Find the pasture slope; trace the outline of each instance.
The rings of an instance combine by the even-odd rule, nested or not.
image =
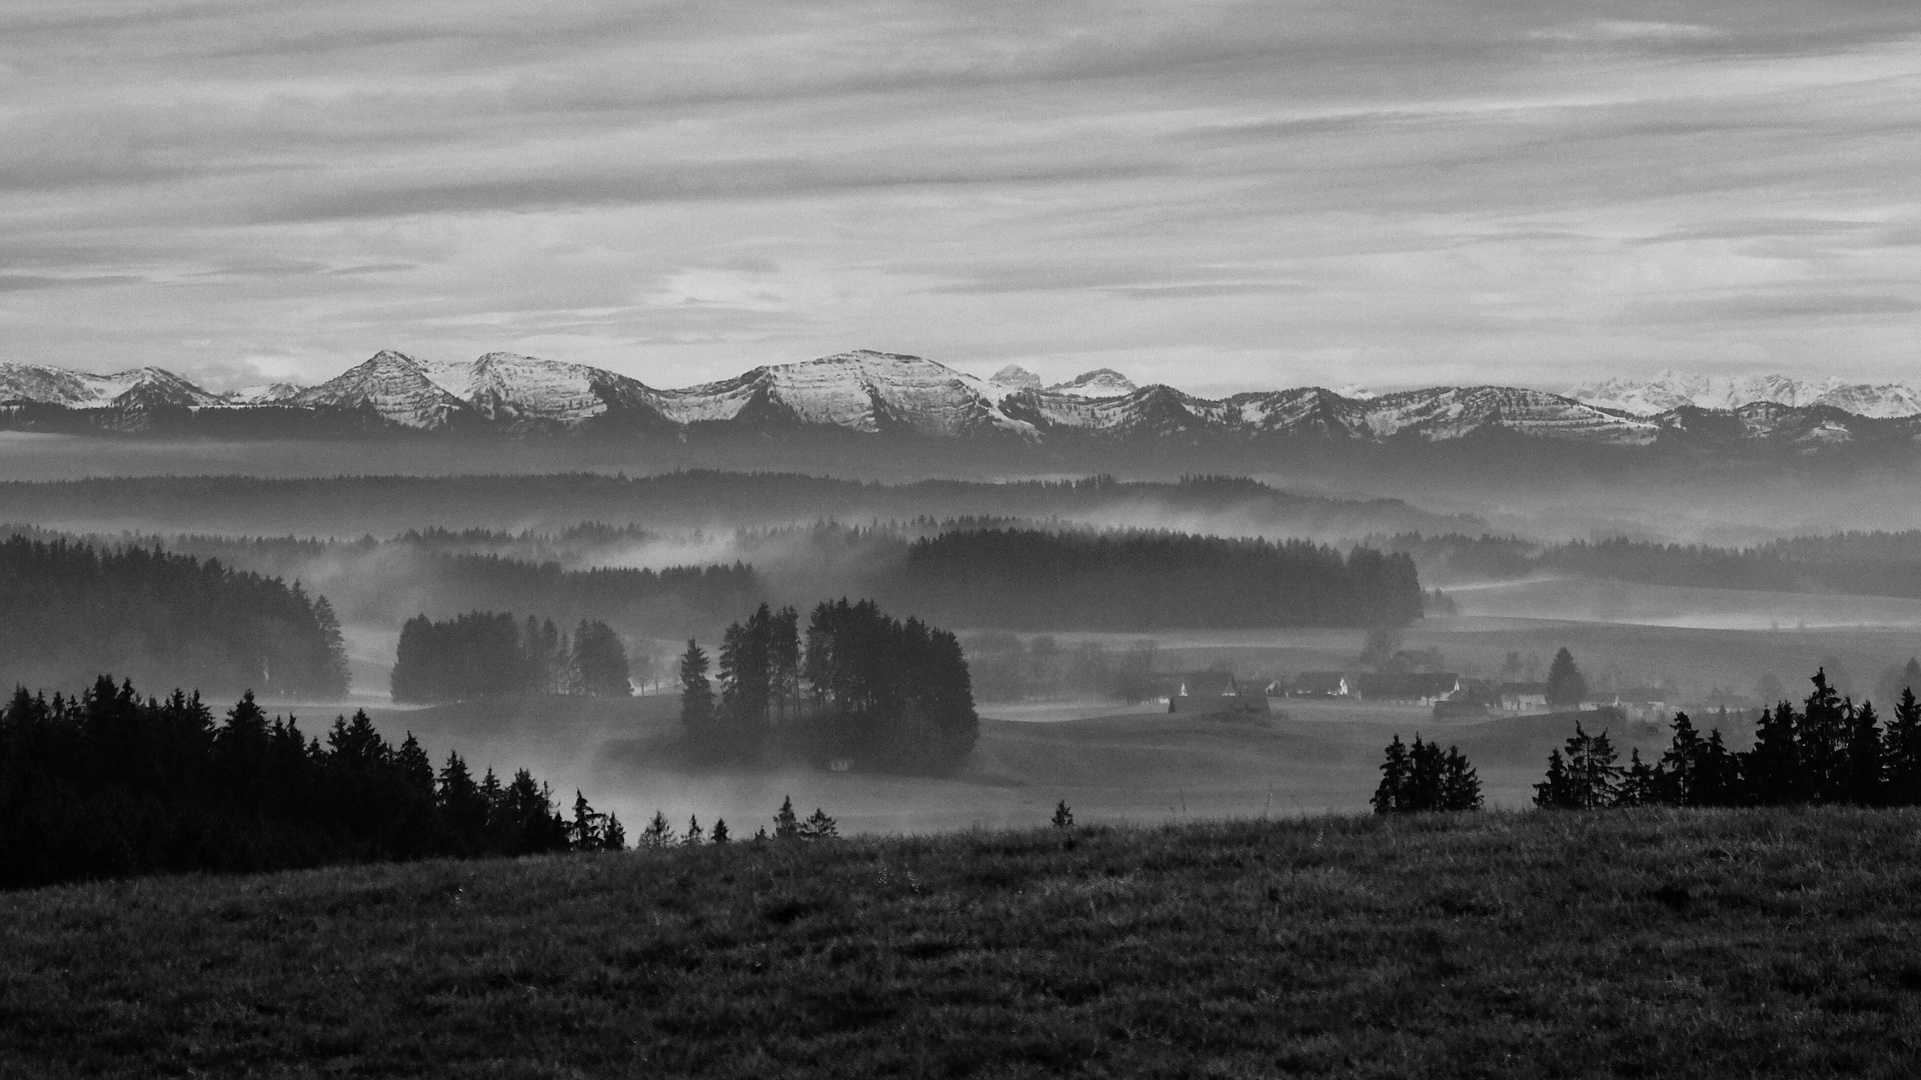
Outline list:
[[[0,895],[0,1071],[9,1076],[302,1075],[502,1077],[1234,1076],[1423,1077],[1916,1075],[1921,1069],[1920,813],[1826,809],[1734,812],[1493,813],[1391,820],[1345,817],[740,844],[568,858],[375,866],[251,877],[151,879]]]

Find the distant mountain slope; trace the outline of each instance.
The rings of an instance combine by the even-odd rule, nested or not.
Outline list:
[[[1685,407],[1727,411],[1755,403],[1770,403],[1798,408],[1826,406],[1862,416],[1881,419],[1912,416],[1921,412],[1921,390],[1903,383],[1849,384],[1837,379],[1799,380],[1775,374],[1734,378],[1681,375],[1671,371],[1649,379],[1613,378],[1580,384],[1569,391],[1568,396],[1588,404],[1648,417]]]
[[[1614,379],[1579,388],[1573,396],[1505,386],[1434,387],[1366,397],[1310,387],[1202,398],[1162,384],[1138,386],[1116,371],[1101,368],[1052,387],[1014,365],[984,380],[921,357],[863,350],[797,363],[757,367],[728,379],[680,389],[657,389],[608,370],[498,351],[469,362],[427,361],[384,349],[331,380],[302,390],[282,384],[217,396],[157,367],[101,376],[27,364],[0,364],[0,424],[33,427],[291,432],[456,431],[474,434],[585,431],[709,438],[788,431],[1010,440],[1015,444],[1261,444],[1283,439],[1392,444],[1450,441],[1485,435],[1536,437],[1580,445],[1635,447],[1661,444],[1701,448],[1765,445],[1809,452],[1859,442],[1904,445],[1921,433],[1921,393],[1899,385],[1863,386],[1783,380]]]

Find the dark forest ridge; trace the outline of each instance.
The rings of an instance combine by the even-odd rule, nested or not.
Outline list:
[[[1208,400],[1162,384],[1138,387],[1117,373],[1101,370],[1050,388],[1015,368],[986,381],[921,357],[861,350],[799,363],[758,367],[729,379],[681,389],[658,389],[601,368],[496,352],[469,363],[430,362],[384,349],[332,380],[304,389],[282,384],[224,395],[210,393],[163,369],[148,366],[104,377],[33,365],[0,364],[0,426],[21,430],[166,433],[255,438],[332,437],[404,432],[487,434],[575,433],[670,443],[818,433],[980,440],[1032,446],[1377,444],[1430,443],[1498,432],[1598,447],[1751,447],[1812,451],[1858,443],[1897,447],[1921,433],[1921,414],[1904,413],[1912,396],[1843,396],[1856,413],[1816,396],[1799,405],[1757,399],[1718,409],[1683,403],[1651,414],[1537,390],[1503,386],[1433,387],[1374,396],[1348,396],[1316,386],[1246,393]]]
[[[15,976],[0,987],[0,1056],[35,1075],[259,1072],[287,1066],[375,1075],[578,1074],[837,1077],[940,1074],[1388,1076],[1415,1062],[1430,1077],[1914,1075],[1921,1014],[1921,933],[1909,912],[1921,875],[1916,811],[1815,810],[1551,812],[1227,822],[1155,829],[1097,828],[694,847],[626,854],[361,867],[234,878],[194,877],[54,888],[0,895]]]

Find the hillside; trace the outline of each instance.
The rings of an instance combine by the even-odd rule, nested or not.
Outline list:
[[[156,879],[0,895],[8,973],[0,982],[0,1057],[10,1075],[234,1075],[300,1070],[368,1076],[881,1075],[1731,1076],[1912,1075],[1921,1063],[1921,931],[1909,913],[1921,876],[1921,814],[1825,811],[1477,815],[1392,821],[1346,818],[773,844],[479,863],[429,863],[250,877]]]

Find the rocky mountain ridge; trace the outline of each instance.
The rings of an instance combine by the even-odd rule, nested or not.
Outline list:
[[[985,380],[921,357],[861,350],[798,363],[757,367],[729,379],[678,389],[659,389],[605,369],[496,351],[469,362],[432,362],[385,349],[332,379],[304,390],[281,384],[217,396],[157,367],[101,376],[23,364],[0,364],[0,418],[11,424],[44,420],[45,410],[101,419],[101,427],[138,428],[160,417],[244,417],[269,430],[277,419],[345,419],[357,430],[561,432],[587,430],[684,435],[691,430],[827,430],[940,438],[998,438],[1030,443],[1151,440],[1248,442],[1305,438],[1361,443],[1436,442],[1500,432],[1594,445],[1733,444],[1763,441],[1811,450],[1865,440],[1914,440],[1921,428],[1921,396],[1912,412],[1896,414],[1898,394],[1860,394],[1858,386],[1757,383],[1765,392],[1796,396],[1800,404],[1762,400],[1715,408],[1698,402],[1743,391],[1674,377],[1661,385],[1614,380],[1582,389],[1598,400],[1517,387],[1437,387],[1365,396],[1312,387],[1201,398],[1162,384],[1141,387],[1108,368],[1051,386],[1013,365]]]

